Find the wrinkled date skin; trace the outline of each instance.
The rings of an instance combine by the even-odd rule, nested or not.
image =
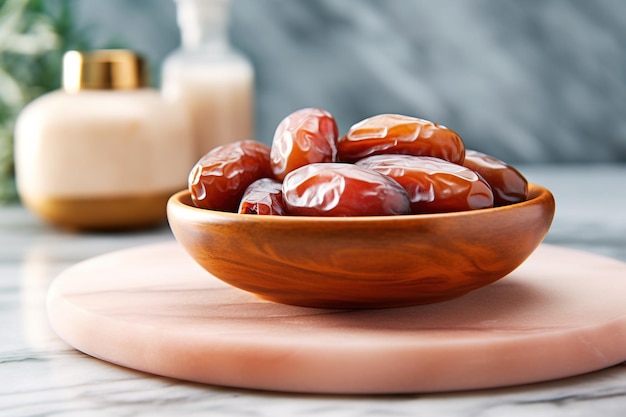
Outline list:
[[[271,148],[271,162],[273,173],[276,179],[280,180],[284,179],[285,175],[295,169],[308,164],[323,162],[335,162],[337,155],[338,128],[334,117],[326,111],[318,108],[305,108],[294,112],[282,120],[276,129]]]
[[[243,214],[270,215],[285,215],[285,210],[283,206],[282,191],[282,184],[274,179],[268,178],[262,178],[252,183],[245,191],[238,209],[238,213]]]
[[[381,114],[364,120],[352,126],[347,133],[338,140],[338,157],[339,161],[354,162],[371,155],[384,154],[404,154],[435,157],[459,164],[463,162],[465,154],[465,146],[461,138],[452,130],[442,125],[414,117],[394,114]]]
[[[286,176],[283,182],[283,198],[288,214],[295,215],[320,216],[374,216],[408,214],[410,210],[409,198],[405,190],[395,180],[373,171],[363,169],[353,164],[337,163],[317,163],[304,166],[293,171]]]
[[[502,206],[525,201],[528,199],[528,183],[525,177],[515,168],[498,159],[480,152],[472,150],[467,150],[465,159],[463,165],[479,173],[490,185],[494,194],[494,206]]]
[[[265,177],[271,177],[270,154],[270,148],[264,144],[250,140],[245,140],[217,147],[206,154],[198,161],[191,171],[188,180],[188,186],[193,202],[197,207],[215,210],[236,212],[243,194],[248,186],[258,179]]]
[[[365,158],[357,162],[357,166],[377,171],[394,179],[407,190],[411,204],[411,210],[412,214],[452,212],[471,210],[493,207],[493,194],[489,185],[475,172],[465,167],[436,158],[405,155],[378,155]]]

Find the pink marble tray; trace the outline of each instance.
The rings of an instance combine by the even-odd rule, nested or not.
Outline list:
[[[56,279],[49,292],[49,317],[57,334],[75,348],[90,355],[137,370],[202,383],[270,390],[327,393],[397,393],[447,391],[506,386],[561,378],[604,368],[626,360],[626,264],[584,252],[542,245],[525,264],[505,279],[456,300],[427,306],[382,310],[344,311],[294,307],[267,302],[225,284],[200,269],[175,242],[134,248],[98,257],[73,266]]]

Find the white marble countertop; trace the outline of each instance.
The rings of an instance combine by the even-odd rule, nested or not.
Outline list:
[[[76,351],[59,340],[49,327],[45,311],[45,298],[49,284],[64,269],[77,262],[115,250],[173,239],[167,227],[147,232],[127,234],[74,234],[53,229],[43,224],[18,205],[0,208],[0,416],[20,417],[33,416],[166,416],[176,415],[249,416],[397,416],[431,415],[450,416],[623,416],[626,411],[626,363],[594,373],[556,381],[517,387],[456,393],[368,396],[331,396],[261,392],[188,383],[129,370],[90,357]],[[626,166],[537,166],[519,167],[531,180],[552,189],[557,202],[557,215],[545,242],[591,251],[626,262]]]

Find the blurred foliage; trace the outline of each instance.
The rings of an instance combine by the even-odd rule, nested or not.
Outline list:
[[[14,180],[13,151],[13,130],[16,118],[23,107],[35,98],[45,93],[59,88],[61,79],[61,66],[63,53],[70,49],[88,49],[87,33],[77,28],[73,14],[72,0],[0,0],[0,203],[15,200],[16,194]]]

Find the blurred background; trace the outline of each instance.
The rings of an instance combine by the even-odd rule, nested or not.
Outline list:
[[[301,107],[319,106],[333,113],[342,132],[361,119],[380,113],[399,113],[420,117],[446,125],[461,134],[468,148],[480,150],[512,163],[626,162],[626,2],[619,0],[390,0],[233,0],[229,32],[232,43],[252,61],[256,72],[256,139],[269,144],[276,126],[287,114]],[[0,135],[4,177],[10,169],[12,118],[23,104],[47,90],[58,87],[60,63],[58,51],[74,48],[128,47],[144,54],[150,62],[153,85],[159,87],[161,62],[180,42],[173,0],[112,0],[48,1],[2,0],[0,11]]]

